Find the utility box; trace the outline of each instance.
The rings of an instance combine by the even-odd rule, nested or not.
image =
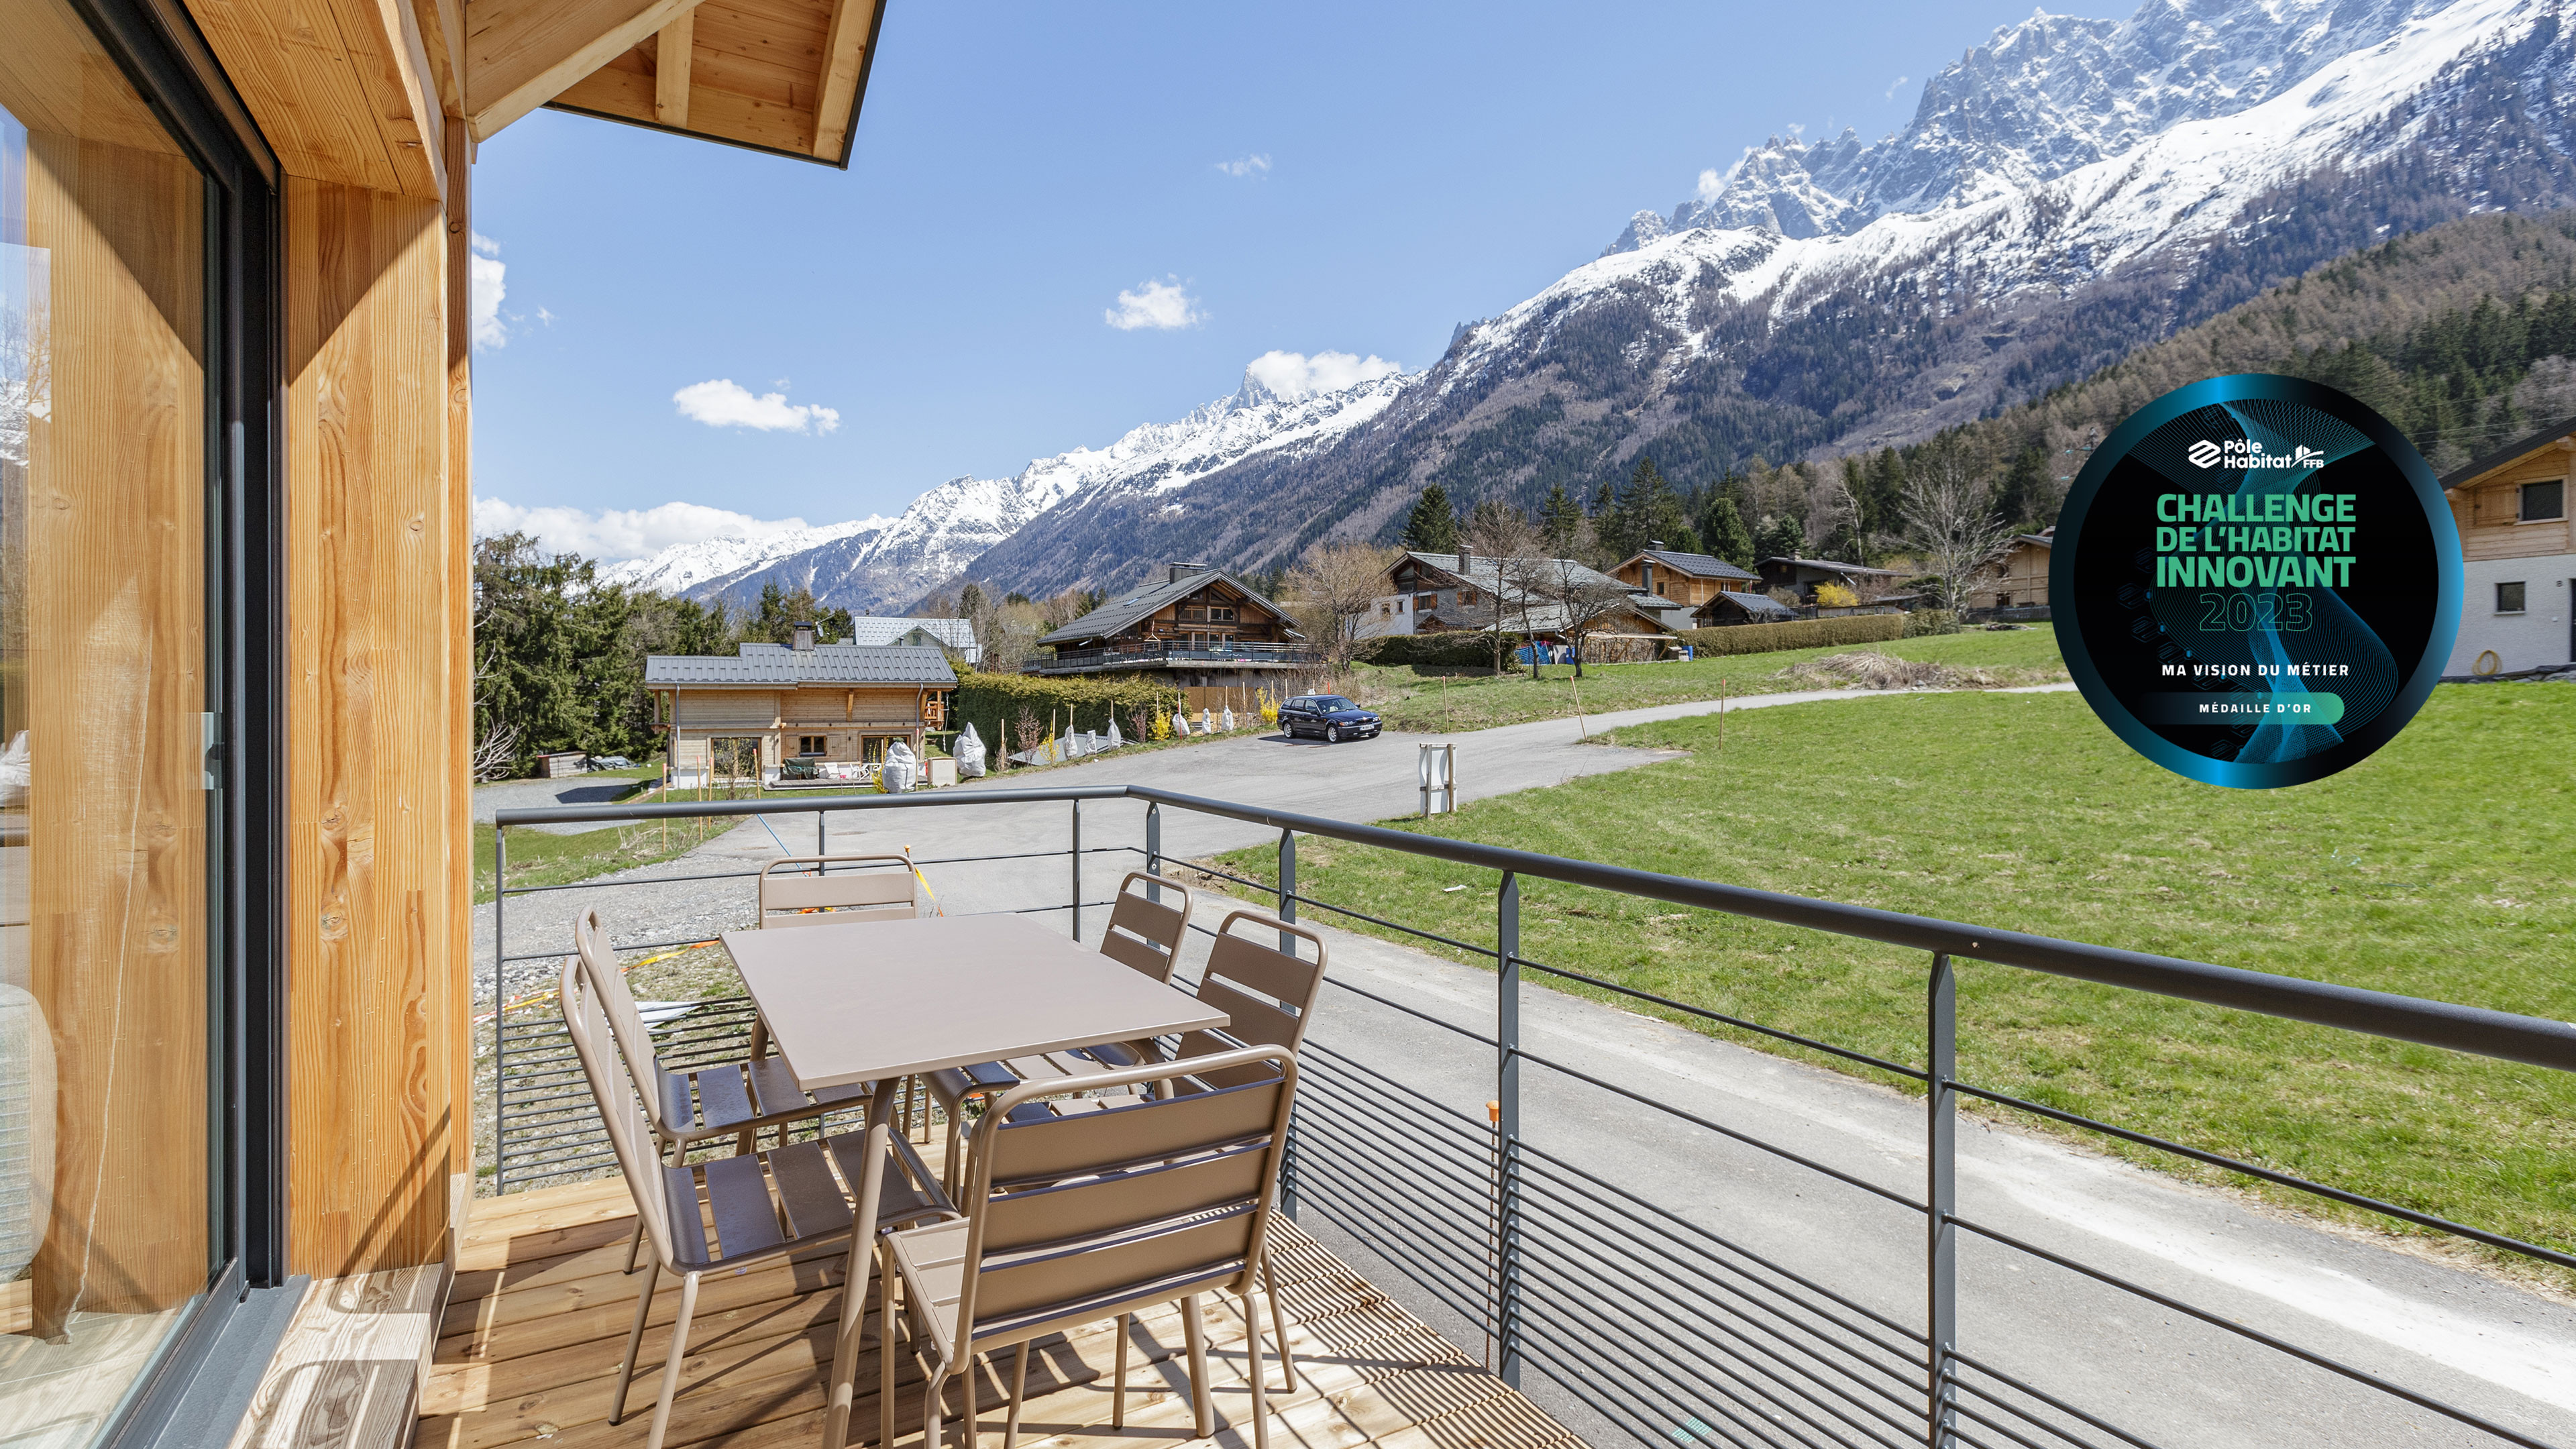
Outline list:
[[[928,778],[931,788],[943,788],[957,784],[957,762],[953,757],[933,757],[928,762]]]
[[[1424,818],[1455,811],[1455,744],[1421,744],[1418,765],[1418,776],[1421,798],[1421,812]]]

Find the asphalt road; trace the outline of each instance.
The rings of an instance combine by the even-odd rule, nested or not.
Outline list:
[[[2576,1443],[2576,1309],[2478,1273],[2333,1232],[2018,1131],[1963,1119],[1958,1132],[1960,1216],[2551,1443]],[[1924,1109],[1919,1099],[1529,985],[1522,1006],[1524,1140],[1905,1325],[1923,1323],[1923,1216],[1681,1116],[1685,1113],[1914,1199],[1925,1191]],[[2466,1445],[2508,1442],[2052,1264],[1967,1236],[1959,1248],[1961,1349],[2159,1445]],[[1494,1092],[1494,976],[1330,928],[1330,988],[1310,1040],[1389,1074],[1428,1116],[1445,1109],[1477,1120]],[[1416,736],[1330,746],[1248,737],[1027,775],[1028,785],[1138,782],[1358,821],[1412,813]],[[596,901],[628,942],[748,923],[746,883],[725,879],[514,898],[509,910],[513,952],[559,948],[575,905]],[[864,812],[833,819],[828,843],[842,852],[912,848],[918,858],[1062,850],[1072,810],[1055,804]],[[1570,720],[1459,735],[1461,795],[1470,799],[1656,762],[1658,754],[1583,743]],[[1061,904],[1071,880],[1062,857],[929,866],[928,878],[951,913]],[[1311,1201],[1304,1220],[1399,1298],[1473,1350],[1479,1332],[1407,1276],[1435,1255],[1406,1240],[1375,1254]],[[749,868],[782,849],[813,849],[815,815],[785,812],[739,828],[658,874]],[[1165,811],[1165,852],[1192,857],[1273,839],[1262,827]],[[1533,1367],[1524,1386],[1597,1445],[1621,1440],[1584,1402],[1605,1392],[1589,1375],[1554,1384]],[[1814,1384],[1751,1372],[1761,1355],[1738,1347],[1692,1353],[1694,1365],[1723,1381],[1742,1371],[1811,1414]],[[1085,846],[1138,843],[1142,806],[1095,801],[1081,811]],[[1133,855],[1088,856],[1083,894],[1105,897]],[[1830,1442],[1762,1407],[1760,1417],[1779,1442]],[[1593,728],[1713,709],[1680,705],[1594,721]],[[1542,1063],[1558,1063],[1673,1110],[1631,1102]],[[1713,1308],[1662,1320],[1682,1337],[1720,1317]],[[1773,695],[1728,707],[1856,707]],[[1719,1416],[1712,1398],[1701,1416],[1747,1443],[1768,1440]],[[1905,695],[1862,694],[1864,708],[1904,710]],[[1990,1445],[2012,1441],[1970,1420],[1967,1430]],[[1617,1297],[1616,1280],[1583,1274],[1592,1289]],[[1196,918],[1212,926],[1226,903],[1207,900]],[[2032,1443],[2062,1443],[2006,1416]],[[1453,1227],[1480,1239],[1482,1219]],[[1649,1253],[1647,1276],[1671,1277]]]

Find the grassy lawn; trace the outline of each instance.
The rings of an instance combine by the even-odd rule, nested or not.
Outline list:
[[[1578,701],[1586,714],[1738,695],[1831,687],[1832,681],[1801,677],[1795,667],[1802,662],[1867,649],[1904,659],[1941,664],[1960,671],[1984,670],[1992,683],[2011,685],[2044,683],[2066,678],[2051,629],[2040,627],[2013,631],[1976,631],[1895,641],[1873,646],[1842,646],[1671,662],[1586,666],[1584,680],[1574,683],[1569,666],[1548,666],[1540,681],[1521,674],[1492,677],[1437,677],[1406,668],[1358,667],[1358,676],[1384,688],[1412,690],[1409,696],[1377,707],[1389,729],[1445,733],[1575,714]]]
[[[513,887],[565,884],[604,874],[671,859],[737,822],[671,821],[666,828],[658,823],[616,826],[564,836],[526,828],[515,829],[511,836],[510,883]],[[475,824],[474,900],[480,904],[494,899],[495,827],[487,823]]]
[[[2329,780],[2277,791],[2226,791],[2173,777],[2120,746],[2075,695],[1942,695],[1749,712],[1726,722],[1693,718],[1618,732],[1619,741],[1693,750],[1690,759],[1479,802],[1429,828],[1460,838],[2567,1020],[2576,1015],[2576,691],[2561,683],[2440,687],[2409,729],[2372,759]],[[2552,1246],[2576,1249],[2576,1077],[1966,961],[1959,984],[1963,1079]],[[1923,1060],[1924,958],[1909,952],[1545,882],[1523,882],[1523,944],[1528,957],[1909,1063]],[[1298,851],[1304,893],[1470,940],[1492,940],[1492,874],[1336,842],[1308,841]],[[2377,1229],[2402,1225],[2087,1135],[2083,1140],[2160,1169],[2218,1181]],[[1231,869],[1268,880],[1274,853],[1265,847],[1227,857]],[[2020,646],[2043,634],[1983,636]]]

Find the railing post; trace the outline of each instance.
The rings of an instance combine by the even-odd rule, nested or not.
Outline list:
[[[504,989],[506,948],[504,930],[507,826],[495,824],[494,966],[494,1060],[495,1082],[494,1115],[494,1195],[506,1193],[507,1137]]]
[[[1520,1122],[1518,1044],[1520,1019],[1519,892],[1516,873],[1505,872],[1497,897],[1497,1084],[1495,1126],[1501,1163],[1496,1241],[1498,1299],[1496,1332],[1498,1376],[1516,1388],[1521,1382],[1520,1264],[1520,1212],[1517,1150]]]
[[[1278,919],[1293,924],[1297,918],[1296,911],[1295,848],[1293,831],[1282,829],[1278,849]],[[1283,930],[1279,938],[1279,948],[1284,953],[1294,953],[1294,937]]]
[[[1158,877],[1162,874],[1161,827],[1158,802],[1149,802],[1145,828],[1146,838],[1147,870],[1150,875]],[[1159,885],[1149,883],[1147,894],[1149,901],[1160,903]]]
[[[816,850],[817,855],[828,855],[828,815],[818,807],[817,813],[817,827]],[[818,873],[822,869],[818,864]]]
[[[1069,854],[1071,871],[1071,938],[1078,943],[1082,938],[1081,819],[1081,801],[1077,799],[1071,802],[1071,849]]]
[[[1927,1337],[1929,1372],[1927,1387],[1927,1443],[1930,1449],[1955,1449],[1953,1362],[1956,1338],[1956,1272],[1953,1218],[1956,1204],[1955,1137],[1955,979],[1949,955],[1937,952],[1933,957],[1927,995]]]

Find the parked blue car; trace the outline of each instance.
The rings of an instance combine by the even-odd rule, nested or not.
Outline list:
[[[1290,739],[1311,736],[1333,744],[1345,739],[1374,738],[1380,733],[1380,720],[1377,714],[1359,708],[1348,699],[1337,696],[1299,696],[1289,700],[1280,707],[1279,722]]]

